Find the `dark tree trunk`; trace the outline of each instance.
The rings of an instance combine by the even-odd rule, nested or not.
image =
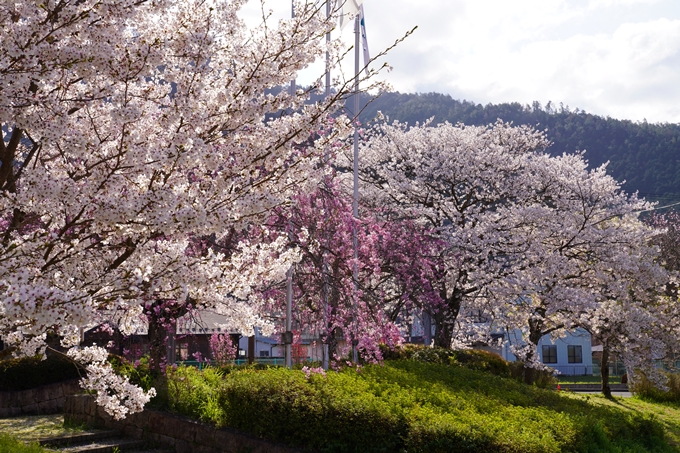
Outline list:
[[[160,371],[161,367],[161,364],[165,362],[166,357],[167,329],[159,321],[157,317],[149,317],[148,325],[149,323],[148,331],[150,368],[155,371]]]
[[[161,299],[153,302],[145,307],[144,312],[148,322],[148,332],[150,363],[151,369],[155,371],[161,371],[161,364],[165,364],[167,356],[167,351],[168,329],[173,330],[177,320],[191,311],[195,305],[195,301],[190,299],[183,303],[174,301]]]
[[[529,320],[529,342],[535,347],[530,351],[529,351],[524,359],[524,382],[529,385],[533,385],[537,377],[537,373],[536,369],[528,366],[528,364],[533,358],[532,351],[537,349],[539,341],[543,335],[543,322],[540,320]]]
[[[445,301],[445,305],[436,312],[432,317],[435,323],[435,328],[434,345],[443,348],[450,349],[452,344],[455,328],[455,323],[461,307],[462,301],[462,294],[458,291],[454,290],[453,294],[447,299],[444,288],[441,295]]]
[[[608,398],[612,398],[611,390],[609,382],[609,351],[606,342],[603,346],[602,358],[600,370],[601,380],[601,390],[603,395]]]

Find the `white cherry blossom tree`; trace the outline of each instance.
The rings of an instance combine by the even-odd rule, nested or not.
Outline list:
[[[333,67],[345,52],[338,40],[325,45],[325,34],[335,26],[336,12],[327,18],[321,1],[297,1],[295,18],[272,23],[264,7],[262,25],[249,29],[237,14],[246,0],[49,0],[42,2],[1,1],[0,6],[0,121],[0,239],[0,337],[18,355],[43,351],[46,332],[56,332],[73,357],[90,364],[86,386],[98,390],[98,398],[116,418],[139,409],[150,396],[114,378],[99,351],[79,351],[79,329],[109,318],[126,334],[140,325],[145,304],[159,299],[209,308],[228,315],[235,327],[245,330],[266,323],[255,306],[246,302],[253,282],[281,277],[297,253],[282,248],[283,241],[268,244],[242,243],[228,256],[212,246],[195,253],[190,246],[198,237],[211,237],[218,243],[224,236],[264,218],[272,208],[288,203],[293,192],[314,188],[320,155],[327,144],[348,134],[348,121],[341,117],[333,122],[331,132],[319,136],[316,131],[328,128],[335,106],[345,97],[353,80],[337,80],[332,97],[307,105],[308,91],[273,90],[288,83],[296,73],[329,51]]]
[[[516,128],[499,122],[491,127],[471,127],[442,124],[434,127],[427,124],[410,128],[402,124],[384,125],[374,129],[362,150],[362,177],[366,185],[364,199],[372,200],[379,205],[388,206],[400,216],[411,219],[437,231],[446,246],[441,248],[439,259],[441,266],[440,277],[434,284],[444,302],[438,309],[430,311],[436,326],[435,345],[450,348],[460,322],[465,320],[478,321],[480,311],[488,313],[493,305],[502,301],[507,295],[496,290],[501,276],[513,272],[522,252],[523,240],[516,234],[521,225],[517,225],[514,210],[525,202],[530,160],[549,145],[542,134],[524,127]],[[471,324],[466,322],[466,332]]]
[[[470,336],[476,321],[519,330],[524,340],[515,353],[526,365],[526,381],[533,381],[533,369],[540,368],[536,347],[541,337],[548,334],[556,336],[581,325],[596,311],[605,309],[609,301],[639,300],[643,293],[653,294],[664,277],[649,243],[655,232],[638,219],[638,212],[649,208],[650,204],[622,192],[618,183],[608,176],[604,166],[590,171],[581,153],[552,157],[543,151],[549,145],[542,134],[526,127],[514,127],[500,122],[488,127],[470,127],[445,124],[434,127],[427,124],[410,128],[400,124],[380,126],[374,130],[364,150],[363,176],[371,199],[437,230],[446,246],[441,249],[441,261],[446,271],[438,282],[444,306],[432,314],[438,329],[434,339],[439,346],[450,347],[456,333],[456,324],[463,324],[457,335]],[[640,324],[631,318],[626,321],[633,325]]]

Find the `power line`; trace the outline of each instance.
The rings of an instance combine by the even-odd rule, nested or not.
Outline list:
[[[679,202],[668,205],[659,207],[653,207],[655,208],[645,210],[637,211],[638,213],[649,212],[653,211],[667,208],[675,206],[680,205],[680,202]]]

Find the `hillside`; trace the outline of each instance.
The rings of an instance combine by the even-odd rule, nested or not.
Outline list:
[[[553,144],[548,151],[553,155],[584,150],[591,166],[598,166],[609,161],[608,172],[619,181],[626,181],[622,188],[629,192],[638,191],[641,196],[667,204],[680,201],[680,124],[654,124],[607,118],[587,113],[581,110],[572,110],[567,106],[548,104],[542,107],[537,101],[530,106],[517,103],[481,105],[466,101],[453,100],[450,96],[436,93],[416,94],[387,93],[372,101],[363,109],[360,119],[364,124],[375,118],[379,110],[390,119],[413,124],[425,121],[434,116],[434,124],[446,121],[471,125],[486,125],[499,119],[519,125],[531,125],[545,131]],[[367,102],[369,98],[365,97],[362,101]]]

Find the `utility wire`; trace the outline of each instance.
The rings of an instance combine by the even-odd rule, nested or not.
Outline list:
[[[649,212],[653,211],[667,208],[675,206],[680,205],[680,202],[679,202],[668,205],[659,207],[653,207],[655,208],[645,210],[637,211],[639,213]]]

